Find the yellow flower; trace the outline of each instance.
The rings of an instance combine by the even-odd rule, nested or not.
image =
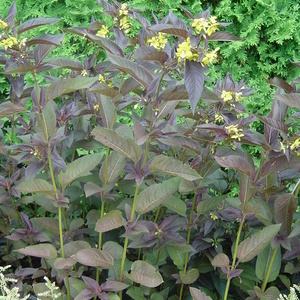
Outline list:
[[[202,60],[202,64],[204,65],[208,65],[210,63],[214,63],[217,58],[217,50],[218,52],[220,48],[218,46],[216,49],[210,52],[205,53],[205,57]]]
[[[128,34],[130,31],[130,24],[129,24],[127,16],[124,16],[124,17],[120,19],[120,28],[122,31],[123,29],[125,33]]]
[[[223,116],[219,114],[215,114],[215,118],[214,121],[215,123],[219,123],[224,122],[224,120]]]
[[[284,144],[281,142],[280,141],[281,149],[283,152],[284,154],[286,150],[286,149]]]
[[[242,98],[242,92],[236,92],[235,94],[234,92],[235,100],[236,102],[237,100],[237,102],[241,100]]]
[[[128,10],[126,4],[125,3],[121,5],[121,8],[119,12],[119,16],[127,16],[128,14]]]
[[[99,104],[95,104],[93,108],[94,108],[95,111],[98,111],[99,109]]]
[[[110,81],[109,83],[108,81],[108,86],[110,87],[114,87],[114,84]]]
[[[209,22],[210,20],[208,28],[206,30],[207,35],[209,36],[218,29],[218,25],[220,24],[218,24],[215,16],[211,16],[213,17],[210,17]]]
[[[0,43],[0,47],[4,47],[6,51],[8,48],[12,48],[14,45],[18,45],[18,42],[16,38],[14,37],[9,37],[5,39],[3,39]]]
[[[19,43],[19,47],[23,46],[27,46],[26,45],[27,38],[25,38]]]
[[[96,36],[102,37],[104,38],[108,35],[109,31],[108,27],[106,25],[102,25],[100,30],[97,31]]]
[[[235,125],[230,125],[225,127],[225,128],[227,131],[229,136],[233,139],[237,139],[239,141],[242,139],[240,138],[244,136],[243,131],[243,129],[236,128],[238,127],[238,124]]]
[[[177,49],[176,55],[178,58],[178,62],[184,61],[187,59],[191,61],[197,61],[198,59],[198,54],[192,53],[192,49],[191,44],[189,36],[184,43],[179,44],[179,45]]]
[[[85,77],[86,75],[87,77],[87,72],[84,68],[81,73],[81,75]]]
[[[233,99],[233,95],[232,91],[229,91],[223,90],[221,94],[221,98],[222,98],[224,102],[228,102],[232,100]]]
[[[192,23],[192,27],[196,28],[195,29],[196,34],[199,34],[202,30],[206,32],[206,28],[207,29],[209,25],[207,20],[203,18],[199,18],[201,19],[194,19],[194,22]]]
[[[210,218],[214,221],[218,220],[218,216],[214,214],[211,212],[210,214]]]
[[[147,40],[147,44],[157,49],[158,50],[163,50],[167,42],[167,38],[166,34],[159,32],[158,35],[151,38]]]
[[[1,20],[0,21],[0,26],[3,30],[4,29],[9,26],[8,25],[6,22],[5,22]]]
[[[291,150],[293,151],[299,148],[300,144],[300,138],[296,139],[290,147]]]
[[[101,74],[99,74],[99,80],[101,83],[105,83],[106,82],[104,76]]]

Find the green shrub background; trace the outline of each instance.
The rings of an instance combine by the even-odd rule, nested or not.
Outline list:
[[[247,100],[247,109],[258,114],[266,114],[270,108],[271,99],[273,98],[274,90],[265,80],[277,76],[289,81],[299,75],[299,71],[293,66],[291,61],[300,61],[300,5],[295,0],[213,0],[209,1],[177,0],[135,0],[126,2],[132,7],[142,10],[147,17],[151,17],[152,10],[159,17],[164,16],[171,8],[176,14],[184,15],[182,6],[196,14],[203,9],[210,7],[213,13],[221,21],[232,22],[226,30],[240,37],[242,41],[221,44],[219,64],[213,67],[210,76],[215,80],[220,77],[224,77],[228,71],[232,74],[234,80],[246,79],[248,85],[255,88],[255,94]],[[35,17],[61,17],[60,30],[67,27],[88,26],[92,16],[97,20],[102,20],[101,8],[95,0],[25,0],[15,0],[16,5],[19,9],[18,17],[23,21]],[[81,38],[70,34],[66,34],[63,46],[58,51],[60,56],[75,58],[80,60],[80,56],[90,55],[94,52]],[[11,0],[3,0],[0,9],[0,15],[6,15],[11,3]],[[0,80],[1,85],[0,92],[3,93],[6,87],[5,80],[2,76]],[[48,33],[57,33],[57,26],[47,26]],[[44,27],[38,30],[44,31]]]

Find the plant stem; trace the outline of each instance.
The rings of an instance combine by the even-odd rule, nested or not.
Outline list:
[[[193,213],[195,208],[197,195],[197,191],[201,181],[200,182],[200,178],[197,185],[197,187],[194,191],[194,194],[192,206],[189,218],[188,228],[187,239],[187,245],[189,245],[191,232],[192,226],[193,217]],[[189,256],[189,252],[186,252],[184,268],[184,273],[186,273],[188,261]],[[179,299],[181,300],[183,295],[183,291],[184,285],[182,282],[180,289],[180,294]]]
[[[237,256],[237,252],[240,238],[243,226],[244,220],[244,213],[243,213],[241,221],[239,227],[238,231],[235,245],[234,250],[233,260],[232,262],[231,269],[232,271],[235,267],[235,264]],[[230,279],[228,275],[227,280],[227,282],[224,296],[224,300],[227,300],[229,289],[231,279]]]
[[[267,272],[264,279],[261,289],[262,292],[264,292],[266,288],[268,281],[275,259],[279,246],[275,248],[272,255],[270,262],[268,266]]]

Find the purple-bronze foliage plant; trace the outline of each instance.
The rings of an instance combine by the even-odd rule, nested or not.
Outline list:
[[[195,299],[273,299],[298,280],[300,223],[296,219],[300,185],[291,186],[299,179],[300,157],[300,139],[298,130],[290,130],[292,122],[299,117],[299,112],[289,113],[289,107],[300,109],[299,78],[290,84],[277,77],[268,81],[279,88],[268,116],[246,115],[242,99],[252,93],[243,80],[235,84],[229,74],[209,89],[209,67],[220,59],[216,42],[240,40],[222,29],[228,24],[220,22],[207,10],[194,16],[184,8],[188,20],[179,19],[172,11],[160,21],[154,14],[155,25],[125,3],[97,1],[107,17],[111,17],[110,27],[92,17],[89,28],[74,27],[65,29],[66,33],[79,35],[95,48],[95,54],[81,62],[69,58],[48,56],[53,49],[61,46],[63,35],[43,35],[28,39],[27,34],[36,27],[58,23],[60,19],[42,18],[29,20],[19,25],[14,22],[17,11],[13,2],[6,18],[0,21],[0,61],[3,66],[3,72],[11,86],[9,96],[0,104],[1,132],[10,139],[1,139],[0,205],[2,240],[1,264],[12,265],[10,275],[18,280],[17,284],[23,294],[39,294],[48,290],[42,278],[46,275],[58,284],[61,299]],[[247,144],[259,148],[261,155],[258,166],[247,151]],[[252,131],[249,125],[257,119],[264,123],[264,134]],[[136,36],[131,30],[132,21],[139,23],[140,29]],[[59,69],[70,69],[68,77],[60,76]],[[231,191],[237,183],[239,187],[237,197],[233,197]]]

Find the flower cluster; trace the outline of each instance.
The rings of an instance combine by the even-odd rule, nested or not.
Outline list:
[[[1,20],[0,21],[0,28],[5,29],[8,27],[8,24],[5,22]]]
[[[237,139],[239,141],[242,139],[240,138],[244,136],[243,129],[239,128],[237,128],[238,126],[238,124],[234,125],[225,126],[225,130],[226,129],[229,136],[233,139]]]
[[[228,102],[228,103],[234,100],[235,101],[237,102],[241,100],[242,96],[242,92],[235,92],[223,90],[221,94],[221,97],[225,103]]]
[[[179,45],[176,52],[176,56],[178,57],[178,62],[185,61],[186,59],[192,61],[197,61],[198,59],[198,54],[192,52],[192,48],[190,38],[188,37],[185,42],[184,42],[180,44]]]
[[[18,40],[14,37],[8,36],[10,37],[1,40],[0,43],[0,47],[4,47],[6,51],[9,48],[13,48],[11,47],[19,45]]]
[[[59,298],[62,294],[56,290],[59,290],[59,288],[55,286],[55,282],[51,283],[51,281],[45,276],[44,275],[44,279],[46,282],[45,284],[48,289],[48,290],[42,293],[38,293],[38,296],[41,297],[50,297],[51,299],[55,299]],[[37,299],[39,300],[39,298]]]
[[[96,34],[96,36],[103,37],[103,38],[107,37],[107,36],[109,32],[109,30],[107,26],[106,25],[102,25],[101,27],[102,28],[98,30]]]
[[[107,82],[105,78],[102,74],[101,75],[100,73],[98,78],[100,83],[105,83],[110,87],[114,87],[113,83],[111,81]]]
[[[224,122],[224,119],[222,115],[218,113],[215,114],[214,123],[220,123]]]
[[[217,57],[217,52],[218,52],[220,48],[218,46],[216,49],[210,52],[206,52],[204,58],[203,58],[201,63],[203,64],[201,65],[208,65],[210,63],[214,63],[216,61]]]
[[[128,20],[128,11],[127,7],[125,3],[123,3],[119,11],[119,15],[121,19],[120,20],[120,24],[119,26],[121,30],[125,30],[124,31],[127,35],[130,31],[130,24]]]
[[[167,38],[166,34],[159,32],[158,35],[154,36],[151,38],[147,40],[147,44],[157,49],[158,50],[163,50],[167,42]]]
[[[195,30],[195,34],[199,34],[203,31],[205,33],[209,36],[218,29],[218,24],[215,16],[211,16],[208,21],[206,18],[194,19],[194,23],[193,21],[192,26]]]

